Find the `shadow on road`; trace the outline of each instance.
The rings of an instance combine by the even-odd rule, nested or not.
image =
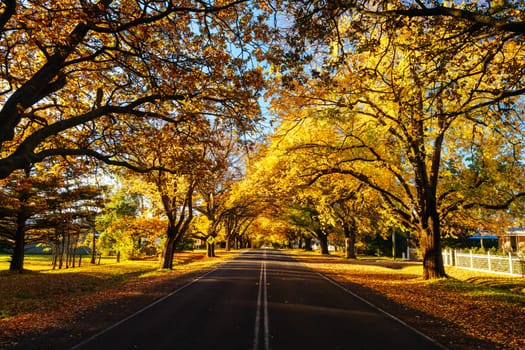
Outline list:
[[[351,273],[356,274],[356,279],[359,274],[364,274],[358,278],[376,279],[385,283],[392,282],[392,288],[406,280],[407,282],[420,279],[420,275],[416,274],[392,272],[388,273],[386,269],[401,270],[408,267],[421,266],[421,263],[398,261],[356,260],[348,260],[332,256],[314,256],[300,253],[292,255],[299,262],[305,264],[315,271],[319,271],[351,292],[356,294],[390,314],[398,318],[420,331],[430,336],[449,348],[462,350],[473,349],[500,349],[502,344],[477,338],[462,332],[461,319],[469,316],[463,315],[457,315],[458,322],[452,322],[429,314],[422,311],[397,302],[379,291],[352,280]],[[352,265],[356,266],[356,270],[349,273],[341,272],[342,265]],[[379,269],[372,272],[368,269],[372,266],[385,268],[384,273]],[[430,307],[440,307],[440,299],[435,299]],[[334,270],[326,269],[327,265],[335,266]],[[362,265],[363,271],[358,270]]]

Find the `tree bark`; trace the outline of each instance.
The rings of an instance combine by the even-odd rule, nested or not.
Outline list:
[[[440,239],[440,227],[438,215],[436,212],[435,214],[428,218],[428,223],[427,227],[423,229],[420,235],[420,243],[423,260],[423,279],[434,279],[447,277],[444,267]]]
[[[172,269],[173,267],[173,257],[175,250],[175,236],[168,234],[164,247],[163,253],[162,256],[162,263],[161,268],[166,269]]]
[[[72,253],[72,267],[75,268],[76,260],[76,255],[78,244],[79,237],[78,234],[76,234],[73,243],[72,250],[71,255]]]
[[[54,270],[57,268],[58,258],[59,242],[57,238],[56,237],[56,228],[55,230],[55,238],[52,244],[52,257],[53,255],[52,262],[52,269]]]
[[[177,228],[170,224],[169,224],[167,228],[166,235],[166,240],[164,246],[162,257],[162,263],[161,268],[166,269],[173,269],[173,258],[177,242],[178,231]]]
[[[59,263],[58,268],[61,269],[62,269],[65,252],[65,233],[63,232],[61,233],[59,253],[58,259],[59,257]],[[62,229],[61,230],[62,232]]]
[[[24,266],[25,244],[25,222],[21,225],[20,220],[18,220],[17,228],[15,235],[15,243],[9,270],[14,271],[22,272]]]
[[[232,238],[228,237],[226,239],[226,245],[225,249],[228,253],[231,249],[231,239]]]
[[[348,259],[356,259],[355,247],[356,239],[355,225],[349,225],[351,224],[345,222],[343,225],[344,234],[345,238],[345,258]]]
[[[355,252],[355,236],[353,239],[350,237],[345,237],[345,258],[348,259],[355,259],[357,258]]]
[[[312,251],[312,238],[310,237],[305,237],[304,240],[304,249],[307,251]]]
[[[64,233],[64,248],[65,264],[65,268],[68,269],[70,265],[70,259],[71,253],[70,255],[71,250],[70,233],[68,228]]]
[[[96,262],[96,231],[94,231],[93,234],[92,251],[91,255],[91,259],[90,263],[94,265]]]
[[[215,257],[215,243],[211,243],[210,245],[207,241],[207,256],[208,258]]]
[[[321,231],[317,233],[317,238],[318,238],[320,242],[321,252],[322,255],[329,255],[328,242],[328,235]]]

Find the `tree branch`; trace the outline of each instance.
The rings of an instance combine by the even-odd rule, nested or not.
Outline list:
[[[3,12],[0,16],[0,32],[3,32],[7,23],[12,17],[16,12],[16,0],[7,0],[3,1],[5,5],[5,8]]]
[[[20,143],[15,151],[10,155],[0,160],[0,178],[5,178],[12,172],[17,169],[22,169],[33,163],[41,161],[45,155],[50,156],[52,153],[40,152],[38,155],[34,153],[35,149],[48,138],[68,129],[78,126],[105,116],[119,114],[129,114],[141,117],[157,117],[160,115],[134,109],[146,103],[171,100],[184,100],[188,98],[196,97],[199,94],[189,95],[161,95],[155,94],[142,97],[126,105],[120,106],[112,106],[106,105],[83,114],[56,122],[45,126],[33,133]],[[166,117],[162,119],[172,123],[174,121]],[[102,157],[100,160],[104,161],[109,159]],[[117,165],[113,159],[110,164]],[[55,153],[51,155],[59,155]]]

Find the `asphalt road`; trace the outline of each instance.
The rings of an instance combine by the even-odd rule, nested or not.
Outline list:
[[[77,345],[72,349],[162,349],[191,350],[210,349],[245,350],[314,349],[318,350],[341,349],[445,349],[440,345],[352,294],[334,282],[303,266],[284,253],[271,250],[256,250],[246,252],[146,308]]]

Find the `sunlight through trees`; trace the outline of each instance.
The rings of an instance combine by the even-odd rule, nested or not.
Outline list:
[[[96,215],[100,230],[130,256],[138,256],[146,241],[161,248],[161,267],[172,268],[174,252],[188,239],[206,244],[208,257],[213,257],[215,246],[240,247],[271,245],[309,247],[314,238],[323,253],[328,255],[331,241],[344,246],[346,258],[355,258],[357,250],[368,238],[402,232],[419,245],[425,279],[445,277],[441,240],[483,229],[503,233],[509,225],[521,225],[524,206],[524,54],[525,8],[521,2],[512,2],[352,1],[250,1],[246,0],[204,1],[10,1],[0,5],[0,116],[1,240],[13,256],[13,270],[23,270],[23,246],[32,241],[64,248],[63,232],[94,233]],[[114,201],[104,213],[102,196],[117,200],[118,189],[98,192],[89,176],[115,173],[133,183],[132,203],[143,199],[152,211],[115,215]],[[50,204],[51,193],[69,193]],[[63,180],[67,171],[80,181]]]

